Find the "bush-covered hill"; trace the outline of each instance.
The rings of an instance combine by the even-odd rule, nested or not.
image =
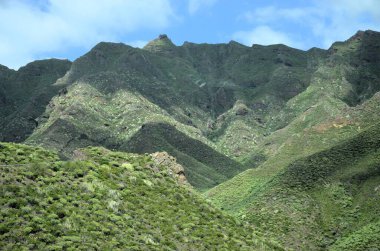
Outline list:
[[[207,194],[214,203],[247,221],[273,238],[277,238],[287,247],[298,249],[319,250],[325,250],[330,248],[334,250],[342,250],[346,247],[350,250],[370,250],[370,248],[378,247],[380,243],[378,223],[380,212],[380,198],[379,194],[380,174],[380,128],[378,123],[352,138],[341,142],[333,147],[310,156],[298,159],[284,168],[269,179],[262,176],[260,181],[260,170],[256,171],[256,178],[250,178],[255,176],[255,171],[247,171],[211,190]],[[236,198],[232,198],[234,194],[240,194]]]
[[[251,228],[242,225],[212,206],[188,187],[179,184],[171,169],[156,162],[148,155],[139,155],[108,151],[103,148],[87,148],[76,151],[77,161],[61,162],[56,154],[42,149],[16,144],[0,143],[1,194],[0,223],[0,245],[2,250],[211,250],[282,250],[279,247],[258,237]]]

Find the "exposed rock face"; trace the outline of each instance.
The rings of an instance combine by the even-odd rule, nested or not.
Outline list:
[[[159,39],[168,39],[168,36],[165,34],[160,34],[159,37]]]
[[[150,154],[150,155],[155,163],[154,164],[167,166],[172,171],[172,175],[177,179],[179,184],[183,185],[187,185],[189,184],[187,181],[184,170],[183,166],[179,164],[176,162],[176,158],[170,155],[166,152],[157,152]]]
[[[83,161],[88,159],[88,157],[81,149],[77,149],[73,151],[73,157],[72,157],[74,160]]]
[[[156,53],[170,54],[174,53],[176,47],[170,39],[166,34],[160,34],[159,37],[151,41],[146,45],[144,47],[145,50]]]
[[[247,115],[249,111],[248,107],[245,104],[241,103],[237,103],[239,104],[235,105],[234,110],[235,108],[235,114],[239,116],[243,116]]]

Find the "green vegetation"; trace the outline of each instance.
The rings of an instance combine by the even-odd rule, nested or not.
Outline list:
[[[181,164],[187,167],[186,172],[186,177],[191,184],[199,189],[205,189],[210,188],[230,178],[244,170],[244,167],[239,163],[223,155],[200,141],[192,139],[179,131],[174,127],[161,123],[152,123],[148,124],[144,124],[140,130],[123,146],[119,147],[124,150],[124,146],[128,152],[138,152],[153,153],[165,149],[170,154],[177,157],[177,161]]]
[[[256,236],[252,229],[239,223],[212,206],[186,186],[180,186],[167,167],[157,164],[147,155],[137,155],[118,152],[111,152],[103,148],[88,148],[79,150],[75,153],[80,160],[65,162],[59,161],[56,154],[40,149],[21,145],[2,143],[0,153],[8,157],[0,159],[1,181],[0,245],[3,250],[89,250],[93,249],[110,250],[204,250],[208,249],[227,250],[282,250],[278,246]],[[12,165],[20,163],[27,164],[22,166]]]
[[[0,122],[0,141],[10,141],[21,142],[27,138],[39,124],[38,118],[41,116],[52,97],[64,92],[64,85],[54,85],[54,83],[68,71],[72,63],[66,60],[49,59],[51,60],[42,60],[33,62],[21,68],[16,72],[5,67],[0,66],[0,117],[2,118]]]
[[[269,174],[263,169],[249,170],[235,177],[229,181],[207,192],[207,196],[217,205],[255,226],[272,238],[276,238],[286,247],[298,249],[326,249],[336,242],[332,247],[343,247],[349,243],[355,246],[363,245],[367,247],[376,246],[379,240],[376,234],[365,236],[365,242],[361,243],[363,231],[373,229],[377,226],[371,224],[377,220],[380,213],[380,199],[378,189],[380,178],[380,126],[376,124],[356,136],[333,147],[305,158],[299,159],[288,165],[271,178],[266,178]],[[234,197],[234,193],[239,195]]]
[[[297,249],[323,250],[336,247],[352,238],[359,238],[355,245],[360,246],[360,229],[374,229],[365,225],[378,221],[379,209],[379,199],[376,193],[379,180],[379,158],[378,154],[380,132],[377,128],[379,119],[378,109],[380,104],[379,94],[374,94],[374,85],[366,90],[372,94],[367,93],[365,99],[351,99],[356,87],[353,74],[366,75],[362,83],[378,79],[379,64],[373,59],[369,60],[368,68],[356,67],[362,65],[368,49],[374,53],[379,38],[378,33],[368,32],[360,32],[345,43],[334,44],[330,50],[331,55],[328,62],[322,61],[313,76],[309,87],[303,92],[289,100],[281,111],[271,121],[272,126],[281,128],[263,139],[246,159],[254,159],[258,156],[265,156],[264,160],[257,162],[258,168],[248,170],[206,192],[205,196],[218,206],[236,217],[246,220],[272,238],[276,238],[287,247]],[[370,247],[377,244],[377,239],[370,236],[364,242]]]
[[[43,162],[55,162],[59,160],[59,158],[56,153],[48,151],[42,148],[37,147],[33,147],[25,145],[10,143],[0,143],[0,165],[14,165],[33,164],[37,164]]]
[[[309,61],[314,62],[313,55],[281,45],[248,48],[235,42],[217,45],[198,45],[186,43],[182,46],[176,46],[164,35],[150,43],[142,50],[121,44],[101,43],[94,47],[90,52],[76,60],[65,76],[59,80],[60,84],[67,85],[66,92],[53,98],[39,121],[39,125],[26,142],[30,144],[40,145],[57,150],[62,156],[70,157],[75,148],[93,145],[101,145],[111,149],[130,149],[136,152],[143,153],[149,149],[135,146],[132,142],[141,142],[137,145],[150,145],[153,139],[141,132],[140,127],[153,122],[175,127],[183,140],[173,145],[167,141],[171,138],[164,135],[165,140],[158,139],[153,149],[170,152],[185,167],[190,183],[199,189],[203,190],[216,185],[244,170],[252,163],[256,163],[253,158],[244,156],[251,153],[268,132],[276,127],[269,126],[270,119],[287,100],[304,90],[308,84],[314,67],[307,66]],[[230,159],[239,157],[248,160],[245,166]],[[285,84],[290,93],[284,93],[282,86]],[[207,151],[200,156],[201,149]],[[182,146],[189,146],[185,149],[178,149]],[[196,144],[193,140],[206,146]]]
[[[69,187],[88,182],[87,177],[100,182],[99,195],[93,203],[99,216],[91,216],[90,220],[109,220],[102,212],[124,205],[108,204],[109,196],[105,190],[115,190],[119,183],[136,188],[133,193],[139,195],[132,203],[144,207],[133,208],[144,231],[142,235],[133,227],[128,238],[150,249],[159,248],[154,244],[166,242],[171,249],[205,249],[207,244],[210,249],[251,249],[261,245],[260,238],[249,235],[246,224],[261,232],[266,240],[276,240],[286,248],[298,250],[375,250],[378,245],[379,199],[380,133],[379,128],[380,112],[380,33],[372,31],[360,31],[347,41],[334,43],[329,50],[313,48],[305,52],[281,45],[247,47],[233,41],[227,44],[195,44],[187,42],[180,46],[175,46],[166,35],[161,35],[141,50],[119,43],[99,43],[89,52],[73,62],[54,60],[34,62],[16,72],[0,66],[0,115],[5,119],[0,122],[0,140],[19,141],[52,149],[63,159],[75,159],[82,155],[81,161],[69,162],[58,162],[57,155],[25,146],[2,144],[1,161],[8,164],[25,162],[39,170],[26,172],[24,165],[8,174],[18,176],[17,184],[34,184],[37,176],[50,178],[49,173],[54,173],[66,193],[60,197],[70,196],[87,205],[84,199],[85,193],[71,194]],[[178,186],[172,176],[166,176],[165,168],[158,173],[142,167],[151,166],[152,159],[132,154],[112,153],[100,148],[85,148],[89,146],[97,146],[141,154],[166,151],[176,158],[184,168],[184,173],[189,183],[221,211],[215,209],[193,193],[190,188]],[[179,209],[194,216],[195,222],[206,225],[198,228],[180,227],[182,222],[190,223],[192,219],[174,216]],[[168,194],[169,201],[162,202],[157,183],[169,194],[179,194],[184,198],[180,204]],[[91,237],[104,249],[115,247],[106,236]],[[123,218],[112,228],[124,234],[130,219]],[[31,195],[46,193],[55,186],[42,179],[40,192]],[[233,229],[238,234],[221,242],[218,233],[225,233]],[[168,212],[168,216],[147,216],[143,214],[154,210]],[[135,197],[118,190],[125,201]],[[174,222],[176,227],[163,226],[164,219]],[[202,207],[211,209],[210,214],[199,210],[194,201]],[[62,228],[58,231],[71,234],[72,229]],[[19,154],[8,154],[9,149],[18,149]],[[237,226],[234,221],[242,221],[244,226]],[[234,220],[224,215],[223,211],[233,216]],[[121,243],[126,240],[114,237]]]
[[[380,225],[379,221],[374,223],[370,223],[359,230],[355,232],[350,235],[339,240],[332,246],[331,250],[351,250],[355,251],[366,250],[377,250],[380,245]]]

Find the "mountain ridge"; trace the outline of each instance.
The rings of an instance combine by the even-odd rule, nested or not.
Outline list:
[[[72,159],[78,148],[95,146],[141,154],[165,151],[174,156],[184,168],[184,173],[190,184],[215,206],[249,225],[262,231],[266,238],[277,241],[286,249],[340,250],[350,244],[358,250],[373,247],[378,241],[374,234],[365,235],[377,231],[376,183],[379,176],[376,167],[378,163],[377,142],[380,135],[378,129],[380,98],[380,33],[373,31],[359,31],[346,41],[333,43],[329,49],[312,48],[306,51],[295,49],[282,44],[266,46],[257,45],[245,46],[233,41],[223,44],[197,44],[186,42],[180,46],[174,45],[166,35],[161,35],[141,49],[118,43],[99,43],[87,53],[73,62],[59,61],[46,74],[40,74],[35,82],[24,81],[23,86],[29,95],[21,95],[0,81],[0,104],[12,99],[21,104],[0,109],[7,119],[0,123],[0,141],[23,141],[27,144],[42,146],[58,152],[61,158]],[[23,73],[0,67],[0,78],[10,82],[8,77]],[[29,122],[30,111],[36,111]],[[363,154],[357,155],[363,143]],[[15,136],[13,128],[21,128]],[[46,93],[45,99],[35,98]],[[24,75],[27,80],[33,71]],[[361,199],[373,196],[367,202]],[[361,239],[370,245],[357,242]],[[357,225],[354,219],[361,219]],[[54,67],[60,70],[58,75]]]
[[[175,46],[176,50],[175,56],[152,52],[145,49],[137,49],[121,43],[107,43],[101,42],[88,53],[76,60],[64,77],[59,80],[61,84],[71,86],[75,83],[88,82],[102,93],[108,96],[121,89],[139,93],[150,102],[160,107],[164,116],[170,116],[178,123],[194,128],[192,135],[199,134],[198,138],[218,151],[235,158],[243,156],[253,150],[251,142],[260,141],[267,135],[281,127],[282,115],[276,114],[286,101],[305,91],[312,76],[329,52],[337,54],[334,50],[334,44],[329,50],[322,52],[316,48],[308,51],[301,51],[282,45],[261,46],[257,45],[249,47],[234,43],[213,45],[185,43],[181,46]],[[225,144],[231,138],[231,134],[237,130],[241,135],[234,144]],[[166,35],[152,41],[170,41]],[[273,115],[281,119],[277,121],[272,119]],[[366,32],[359,33],[360,37],[364,36]],[[355,36],[347,42],[356,40]],[[185,134],[190,130],[184,129]],[[246,63],[252,68],[247,68]],[[170,48],[174,45],[170,42]],[[138,127],[132,130],[138,131]],[[287,93],[282,91],[288,89]]]

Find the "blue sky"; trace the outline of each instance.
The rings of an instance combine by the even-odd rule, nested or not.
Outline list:
[[[346,40],[358,30],[370,29],[380,31],[380,0],[233,0],[67,0],[0,0],[0,63],[16,70],[32,60],[56,57],[74,60],[85,53],[100,41],[122,42],[139,48],[162,33],[167,34],[175,44],[180,45],[185,41],[200,43],[224,43],[235,40],[246,45],[283,43],[296,48],[306,50],[312,47],[328,48],[332,42]]]

